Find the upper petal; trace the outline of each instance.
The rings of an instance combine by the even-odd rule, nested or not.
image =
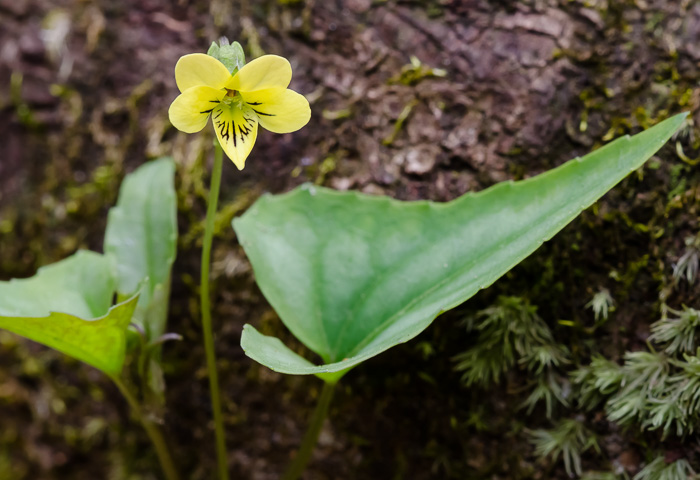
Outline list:
[[[253,147],[257,137],[258,124],[256,116],[248,106],[242,110],[238,108],[223,104],[216,107],[212,113],[212,118],[217,137],[221,145],[223,150],[240,171],[244,168],[246,159]]]
[[[219,103],[226,93],[225,91],[206,86],[196,86],[186,90],[174,100],[169,109],[169,117],[171,122],[177,129],[187,133],[194,133],[200,131],[206,124],[209,115]]]
[[[288,89],[268,89],[242,94],[243,99],[253,110],[257,114],[260,125],[271,132],[278,133],[289,133],[300,129],[307,124],[310,119],[311,113],[309,103],[303,95]]]
[[[226,87],[232,90],[236,90],[242,92],[250,92],[264,89],[275,88],[286,88],[290,83],[292,76],[292,70],[288,60],[282,57],[274,55],[264,55],[248,63],[235,75],[230,79]]]
[[[199,86],[207,86],[219,89],[223,88],[231,78],[231,75],[227,68],[218,60],[208,55],[199,53],[182,56],[175,66],[175,76],[177,85],[180,91],[183,92],[192,87]]]

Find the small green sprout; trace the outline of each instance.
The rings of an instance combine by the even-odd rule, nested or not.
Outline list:
[[[410,63],[402,68],[400,74],[390,79],[388,84],[416,85],[426,78],[437,77],[444,77],[447,75],[447,71],[443,69],[430,67],[422,63],[417,57],[412,55],[410,58]]]
[[[687,237],[685,240],[686,250],[674,266],[673,271],[673,276],[676,281],[684,279],[690,284],[694,283],[700,264],[700,235],[693,237]]]
[[[485,386],[493,382],[497,384],[503,374],[518,363],[526,365],[530,369],[540,374],[545,367],[558,365],[566,362],[566,354],[556,343],[548,326],[537,314],[537,308],[522,298],[501,296],[495,305],[480,311],[475,315],[466,319],[467,331],[479,331],[478,341],[475,346],[453,358],[458,362],[455,369],[463,372],[462,380],[468,386],[475,384]]]
[[[591,364],[587,366],[581,367],[570,374],[572,383],[578,388],[579,392],[576,396],[578,405],[590,411],[618,390],[624,378],[624,374],[621,367],[617,364],[599,355],[595,355],[592,359]]]
[[[660,353],[639,351],[639,352],[626,352],[620,391],[609,400],[606,408],[609,420],[623,425],[645,420],[648,399],[653,396],[657,396],[663,392],[669,378],[670,363],[668,357]]]
[[[608,289],[602,287],[593,297],[591,301],[586,304],[586,308],[591,308],[594,313],[596,322],[605,321],[608,319],[610,311],[614,310],[614,301]]]
[[[618,364],[598,355],[593,357],[591,365],[591,372],[593,379],[593,387],[604,394],[612,394],[623,382],[625,377],[622,369]]]
[[[568,405],[568,382],[555,371],[556,367],[569,363],[567,350],[556,343],[549,327],[537,314],[537,308],[522,298],[501,296],[494,306],[480,311],[465,322],[469,331],[478,330],[479,334],[476,345],[453,358],[458,362],[455,369],[463,372],[462,381],[468,386],[474,384],[486,386],[493,382],[497,384],[504,373],[518,365],[535,374],[536,378],[531,384],[534,388],[521,406],[530,414],[538,402],[544,402],[547,418],[551,417],[555,400],[564,405]]]
[[[530,414],[538,403],[544,402],[545,406],[545,410],[547,418],[552,418],[555,400],[568,408],[569,404],[568,398],[570,387],[567,381],[552,370],[548,370],[545,374],[539,375],[535,383],[535,387],[525,401],[520,405]]]
[[[689,415],[700,416],[700,356],[700,351],[693,356],[689,355],[684,355],[684,361],[676,363],[681,369],[681,373],[675,378],[676,384],[682,391],[680,398],[686,408]]]
[[[653,431],[662,428],[664,436],[675,426],[675,434],[682,437],[687,427],[687,416],[685,410],[679,402],[682,391],[676,389],[672,394],[665,398],[650,398],[648,402],[648,409],[647,418],[642,423],[642,427],[645,427]]]
[[[580,368],[571,374],[572,383],[578,388],[577,396],[579,405],[590,411],[606,399],[606,411],[609,420],[625,426],[636,425],[642,429],[651,431],[660,430],[664,438],[671,433],[681,437],[693,433],[700,423],[700,358],[685,353],[682,360],[662,353],[652,352],[628,352],[625,356],[625,364],[620,366],[601,357],[594,357],[590,366]]]
[[[664,456],[659,456],[641,470],[638,474],[634,476],[633,480],[697,480],[698,476],[686,459],[680,459],[673,462],[667,462]]]
[[[669,354],[685,353],[694,351],[696,347],[696,336],[700,327],[700,312],[692,308],[684,307],[682,311],[670,309],[667,310],[677,316],[677,318],[664,318],[651,325],[651,334],[648,340],[662,345],[666,345],[664,351]]]
[[[586,428],[581,419],[563,419],[551,429],[541,429],[530,432],[531,442],[535,447],[535,454],[540,457],[551,457],[554,462],[561,456],[564,462],[565,470],[569,476],[582,475],[581,455],[592,448],[600,453],[600,449],[596,436]]]

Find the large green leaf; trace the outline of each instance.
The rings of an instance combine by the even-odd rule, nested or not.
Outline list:
[[[0,282],[0,327],[55,349],[95,367],[114,377],[121,372],[125,356],[126,332],[137,301],[135,297],[110,308],[114,291],[114,280],[110,263],[106,257],[93,252],[82,251],[69,258],[40,269],[33,278]]]
[[[684,122],[683,113],[633,137],[624,137],[582,158],[578,158],[541,175],[519,182],[504,182],[479,193],[469,193],[449,203],[401,202],[389,198],[304,186],[281,196],[263,196],[241,217],[234,220],[234,228],[252,264],[260,288],[291,332],[328,364],[317,367],[284,346],[278,339],[262,335],[247,324],[240,343],[248,356],[276,371],[293,374],[316,374],[332,382],[347,369],[419,334],[442,312],[455,307],[505,274],[657,151]]]
[[[132,321],[143,329],[151,341],[164,333],[170,288],[171,268],[175,258],[177,237],[176,200],[174,185],[174,164],[170,158],[163,158],[143,165],[125,178],[121,186],[118,202],[109,212],[103,250],[113,258],[116,271],[117,289],[121,299],[140,291],[140,296],[137,308]]]

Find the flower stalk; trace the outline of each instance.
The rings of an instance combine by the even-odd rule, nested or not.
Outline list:
[[[133,413],[138,419],[144,428],[155,449],[165,476],[166,480],[179,480],[180,478],[171,456],[165,440],[161,431],[156,424],[146,418],[138,401],[122,380],[115,376],[110,377],[127,401]]]
[[[211,254],[215,222],[215,216],[217,208],[221,181],[223,157],[222,149],[219,143],[215,141],[216,147],[207,210],[201,261],[201,272],[200,303],[204,341],[212,407],[215,428],[217,461],[219,480],[229,480],[226,456],[226,449],[220,393],[213,339],[210,298],[210,287],[209,283]]]
[[[283,480],[297,480],[305,470],[315,447],[324,422],[328,415],[329,407],[334,394],[336,382],[325,382],[317,404],[299,450],[294,459],[283,476]]]

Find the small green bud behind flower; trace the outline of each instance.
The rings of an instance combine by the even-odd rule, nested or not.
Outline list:
[[[218,45],[214,41],[208,50],[207,55],[211,56],[220,61],[229,71],[233,75],[245,65],[245,54],[243,48],[239,43],[234,41],[231,45],[227,37],[221,37]]]

